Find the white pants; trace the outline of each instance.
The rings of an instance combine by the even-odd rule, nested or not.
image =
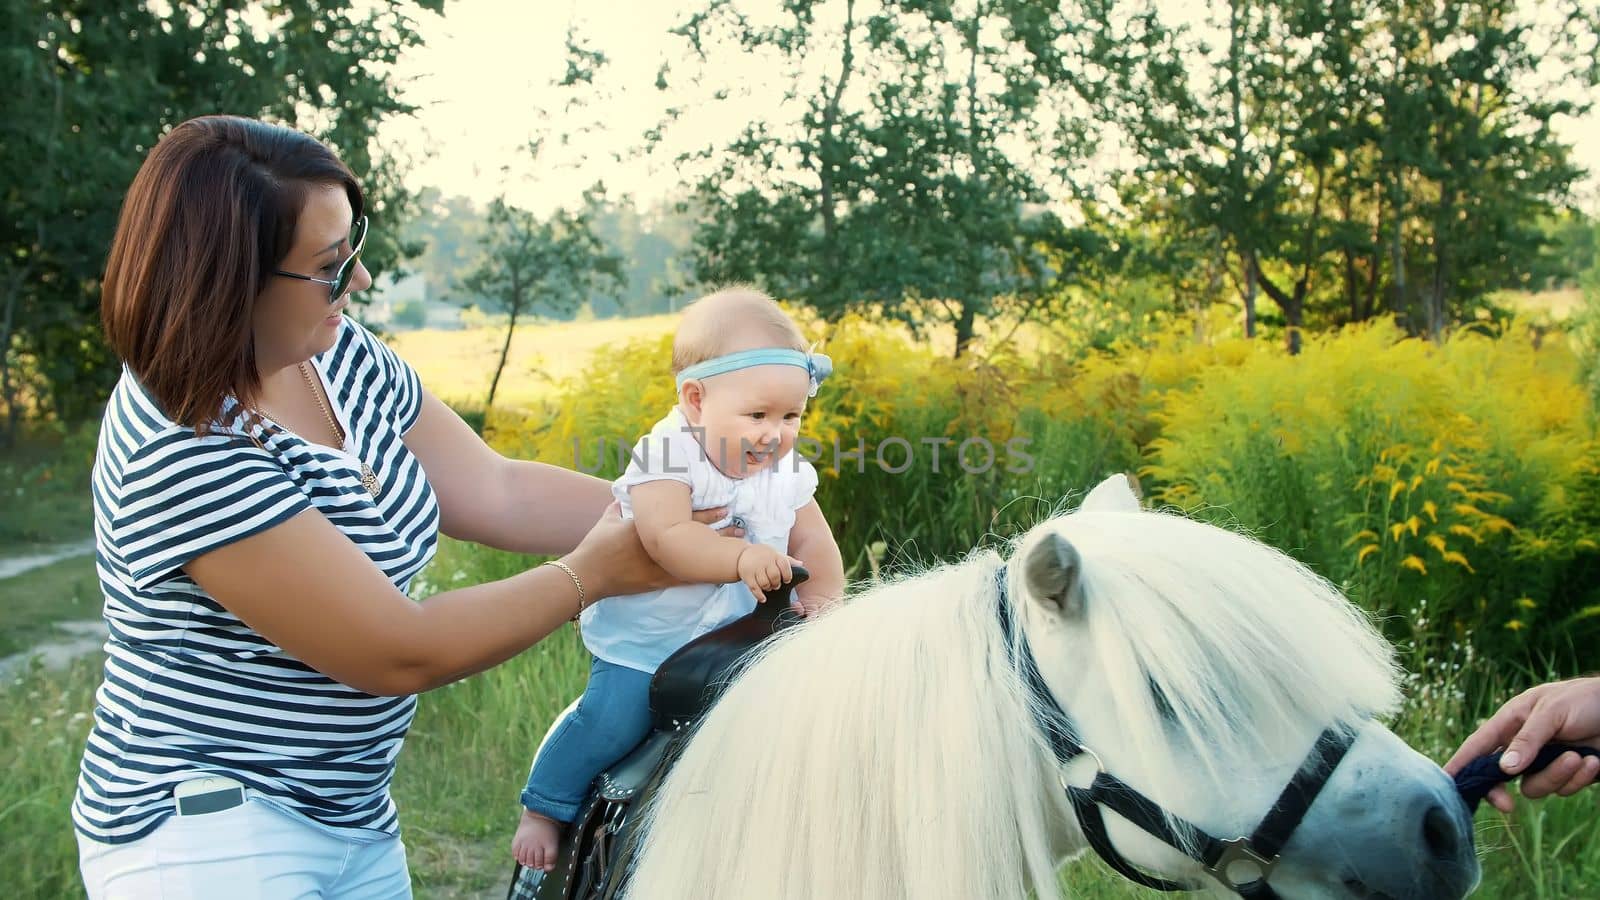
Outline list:
[[[307,897],[352,900],[408,900],[411,892],[404,847],[398,835],[367,842],[345,838],[252,796],[239,806],[201,815],[171,816],[150,834],[134,842],[114,845],[93,841],[79,832],[80,868],[90,900],[300,900]]]

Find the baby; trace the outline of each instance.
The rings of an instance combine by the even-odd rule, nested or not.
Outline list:
[[[593,658],[586,692],[539,752],[520,799],[524,808],[513,842],[513,855],[524,867],[553,870],[562,824],[573,820],[592,779],[638,744],[649,730],[648,688],[655,669],[684,643],[751,612],[761,593],[790,579],[792,563],[804,561],[812,577],[795,592],[807,616],[814,614],[844,593],[842,556],[813,495],[818,480],[813,466],[793,451],[806,402],[832,370],[828,357],[810,353],[798,328],[769,297],[751,288],[725,288],[695,302],[685,312],[674,339],[672,367],[678,388],[678,404],[635,445],[627,470],[612,486],[625,516],[633,518],[643,546],[666,571],[689,584],[646,593],[608,598],[589,607],[581,615],[582,635]],[[746,538],[727,537],[691,519],[691,510],[724,507],[746,530]]]

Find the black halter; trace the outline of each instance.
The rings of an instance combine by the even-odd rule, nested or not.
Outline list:
[[[1201,864],[1209,874],[1249,900],[1278,900],[1279,896],[1267,883],[1286,843],[1354,741],[1354,733],[1346,729],[1326,729],[1255,831],[1248,837],[1220,840],[1179,817],[1165,812],[1159,805],[1104,769],[1103,760],[1079,742],[1070,719],[1044,683],[1025,635],[1016,630],[1007,598],[1005,565],[1001,565],[996,574],[999,592],[998,615],[1008,653],[1017,648],[1012,662],[1028,689],[1035,720],[1059,767],[1087,753],[1100,767],[1089,788],[1081,788],[1062,782],[1081,828],[1094,851],[1119,874],[1143,886],[1164,891],[1188,891],[1202,888],[1144,874],[1112,845],[1100,807],[1104,806]]]

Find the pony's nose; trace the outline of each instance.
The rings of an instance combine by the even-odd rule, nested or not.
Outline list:
[[[1422,819],[1422,843],[1432,860],[1446,863],[1455,861],[1465,855],[1472,855],[1474,851],[1470,820],[1462,821],[1464,817],[1455,809],[1448,808],[1438,802],[1429,806]]]
[[[1480,868],[1475,853],[1472,820],[1465,805],[1455,793],[1429,784],[1396,806],[1393,839],[1367,847],[1345,847],[1354,868],[1343,881],[1353,898],[1389,897],[1398,900],[1456,900],[1467,895],[1477,883]]]

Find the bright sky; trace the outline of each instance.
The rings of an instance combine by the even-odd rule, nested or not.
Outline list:
[[[631,194],[642,207],[673,194],[680,178],[671,161],[678,152],[735,135],[747,120],[781,101],[780,91],[764,74],[771,69],[755,56],[740,57],[727,72],[745,90],[697,115],[695,88],[687,83],[684,63],[667,72],[668,91],[654,88],[659,66],[679,60],[685,44],[667,30],[704,3],[693,0],[608,0],[604,3],[581,3],[576,0],[450,0],[444,17],[420,12],[418,24],[426,42],[396,66],[408,99],[422,108],[414,118],[386,123],[384,136],[399,143],[413,159],[411,186],[432,186],[485,203],[505,187],[514,202],[538,210],[575,203],[586,186],[602,179],[612,195]],[[587,44],[610,58],[587,106],[564,110],[570,92],[551,86],[565,73],[567,28],[574,26]],[[1558,119],[1558,133],[1575,145],[1575,158],[1592,172],[1581,191],[1584,208],[1600,212],[1600,112],[1592,112],[1582,120]],[[616,157],[636,145],[669,105],[686,105],[692,110],[667,133],[679,139],[651,158]],[[548,138],[537,165],[521,148],[541,135]],[[1174,15],[1190,18],[1199,4],[1169,0]],[[569,146],[557,146],[553,139],[563,131],[574,134]]]
[[[667,106],[692,101],[692,88],[669,70],[667,92],[655,88],[661,62],[682,56],[683,42],[667,32],[693,4],[674,0],[610,0],[602,4],[558,0],[525,4],[508,0],[450,0],[444,18],[424,13],[419,26],[426,41],[397,66],[400,79],[413,79],[405,97],[422,108],[414,118],[386,123],[386,137],[399,139],[414,157],[412,183],[487,202],[504,187],[518,204],[539,210],[576,201],[585,187],[602,180],[612,195],[631,194],[643,205],[672,194],[679,179],[670,158],[690,146],[680,143],[650,160],[625,156],[659,120]],[[565,41],[568,28],[574,26],[587,44],[609,57],[594,88],[581,92],[595,102],[576,109],[563,108],[574,91],[552,86],[566,71]],[[691,129],[674,129],[687,140],[691,131],[702,140],[735,135],[743,125],[738,112],[745,100],[736,97],[717,107],[725,112],[712,121],[695,120]],[[766,80],[760,70],[753,68],[739,74],[755,93]],[[530,139],[547,138],[537,166],[525,150]],[[555,142],[563,130],[572,134],[571,144],[562,147]]]

